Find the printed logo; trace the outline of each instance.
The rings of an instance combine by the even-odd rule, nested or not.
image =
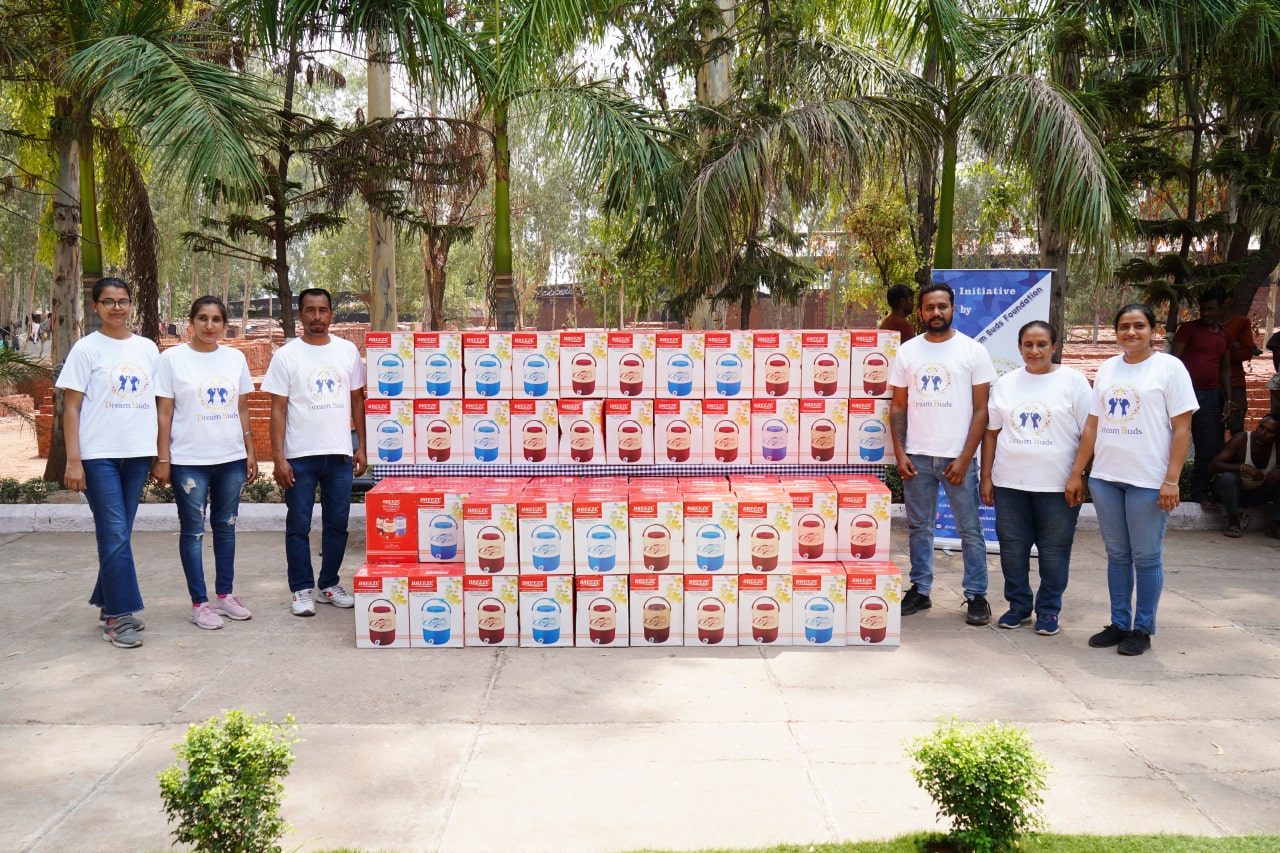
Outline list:
[[[933,399],[944,396],[951,386],[952,380],[949,369],[943,363],[932,362],[925,365],[917,375],[917,390],[924,398]]]
[[[334,368],[326,366],[320,366],[311,371],[308,381],[308,394],[315,403],[329,403],[338,400],[343,390],[343,384],[341,376]]]
[[[209,413],[223,413],[235,407],[236,403],[235,387],[227,377],[216,375],[205,377],[198,385],[197,397],[200,407]]]
[[[137,364],[125,361],[117,363],[109,373],[112,378],[111,387],[111,395],[121,402],[131,403],[140,399],[150,387],[150,379],[145,370]]]
[[[1037,401],[1028,401],[1015,409],[1009,416],[1009,423],[1014,433],[1020,437],[1029,439],[1037,437],[1047,430],[1051,422],[1051,414],[1048,407],[1044,403]]]
[[[1139,396],[1135,389],[1123,385],[1113,385],[1105,389],[1102,395],[1103,409],[1103,418],[1112,423],[1126,423],[1132,421],[1139,413],[1141,405]]]

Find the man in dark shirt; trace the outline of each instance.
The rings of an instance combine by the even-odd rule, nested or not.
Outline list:
[[[1225,422],[1228,430],[1233,437],[1244,431],[1247,403],[1245,367],[1254,357],[1256,344],[1248,315],[1234,313],[1233,296],[1228,293],[1220,311],[1221,326],[1230,343],[1228,354],[1230,366],[1230,397],[1232,404],[1230,413]]]
[[[1192,416],[1192,437],[1195,459],[1191,489],[1191,500],[1203,504],[1211,500],[1209,464],[1223,447],[1223,424],[1231,410],[1230,383],[1229,341],[1220,324],[1220,311],[1226,296],[1220,288],[1212,288],[1199,295],[1200,318],[1180,325],[1176,332],[1171,353],[1182,360],[1190,375],[1200,409]]]
[[[916,335],[916,330],[910,320],[910,316],[913,310],[915,301],[914,293],[910,287],[905,285],[894,285],[888,289],[887,300],[891,310],[879,326],[880,330],[898,331],[900,335],[900,343],[905,343]]]

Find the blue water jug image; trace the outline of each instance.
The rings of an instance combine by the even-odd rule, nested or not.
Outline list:
[[[610,572],[616,567],[617,536],[613,529],[606,525],[600,524],[589,528],[587,535],[587,560],[589,570],[597,572]]]
[[[384,420],[378,424],[376,441],[379,462],[392,463],[399,462],[403,457],[404,429],[396,420]]]
[[[535,528],[532,534],[532,562],[535,570],[545,572],[553,572],[559,570],[561,558],[561,534],[553,525],[543,524]]]
[[[526,357],[523,362],[524,370],[524,393],[530,397],[542,397],[547,395],[549,388],[550,362],[546,357],[538,353],[533,353]]]
[[[668,393],[675,397],[683,397],[691,395],[693,386],[693,373],[694,363],[691,357],[683,353],[675,353],[667,360],[667,375]]]
[[[859,455],[861,460],[867,462],[880,462],[884,456],[886,433],[883,423],[878,419],[866,419],[859,425]]]
[[[378,358],[377,365],[377,377],[379,394],[388,397],[399,397],[403,394],[404,360],[394,353],[385,353]]]
[[[493,462],[498,459],[500,427],[493,421],[487,419],[479,422],[473,427],[473,453],[478,462]]]
[[[741,393],[741,380],[743,361],[734,353],[724,353],[717,358],[715,365],[715,391],[718,395],[727,397],[736,396]]]
[[[696,562],[699,570],[706,571],[718,571],[724,567],[724,561],[727,537],[723,529],[718,524],[708,524],[701,527],[696,535],[695,546]]]
[[[453,561],[457,555],[458,533],[458,525],[455,519],[448,515],[435,515],[429,522],[428,528],[429,548],[432,558],[441,561]]]
[[[762,442],[762,454],[765,461],[770,462],[779,462],[785,459],[787,451],[788,430],[786,426],[781,420],[771,419],[764,424]]]
[[[446,645],[450,639],[452,616],[452,609],[448,602],[440,598],[428,599],[421,607],[422,629],[424,642],[429,645]]]
[[[425,386],[427,395],[431,397],[447,397],[451,390],[451,378],[453,365],[451,360],[445,353],[434,353],[426,359],[426,377]]]
[[[539,598],[532,606],[532,634],[535,644],[550,645],[557,643],[560,638],[560,625],[561,607],[558,602],[550,598]]]
[[[501,372],[502,362],[498,357],[490,353],[483,353],[475,360],[475,384],[477,396],[482,397],[497,397],[501,389]]]
[[[823,644],[831,642],[833,636],[834,616],[834,605],[827,597],[817,597],[809,600],[806,604],[804,610],[804,628],[806,641],[815,644]]]

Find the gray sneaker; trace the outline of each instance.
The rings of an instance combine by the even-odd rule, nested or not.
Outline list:
[[[349,593],[339,584],[335,584],[320,590],[318,595],[319,599],[340,608],[352,608],[354,605],[354,597]]]
[[[103,625],[103,640],[121,648],[132,648],[139,647],[143,644],[143,640],[132,621],[127,621],[126,617],[122,617],[113,625]]]
[[[133,614],[129,614],[119,617],[118,622],[130,621],[136,631],[141,631],[145,630],[145,625],[142,619]],[[105,612],[100,608],[98,623],[100,628],[105,627],[106,621]]]

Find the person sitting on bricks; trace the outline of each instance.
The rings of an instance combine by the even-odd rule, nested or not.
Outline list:
[[[1241,507],[1272,504],[1271,518],[1265,533],[1272,538],[1280,539],[1280,480],[1280,467],[1277,463],[1276,439],[1280,432],[1280,417],[1270,413],[1262,418],[1254,431],[1248,431],[1234,436],[1209,464],[1210,473],[1216,475],[1213,486],[1214,492],[1227,513],[1227,523],[1223,533],[1228,537],[1239,538],[1242,532]]]

